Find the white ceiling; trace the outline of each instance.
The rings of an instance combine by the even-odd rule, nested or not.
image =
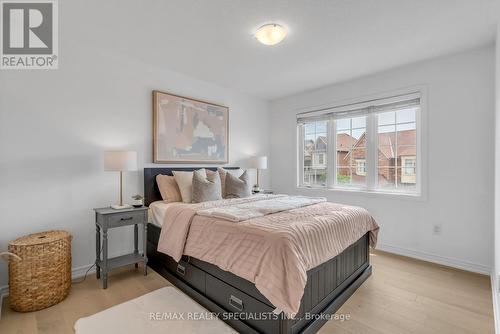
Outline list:
[[[421,60],[493,43],[495,34],[499,8],[496,0],[292,0],[286,1],[268,0],[108,0],[104,1],[60,1],[62,8],[60,15],[66,26],[80,22],[86,26],[78,37],[103,48],[108,48],[157,66],[184,73],[191,76],[268,99],[273,99],[348,79],[365,75]],[[289,34],[283,43],[272,47],[259,44],[252,36],[253,30],[266,22],[279,22],[289,27]]]

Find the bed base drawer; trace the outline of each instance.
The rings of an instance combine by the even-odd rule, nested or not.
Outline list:
[[[206,275],[204,272],[192,265],[182,260],[178,263],[177,263],[171,259],[168,263],[166,267],[169,271],[199,291],[205,294],[206,290],[205,279]]]
[[[230,317],[244,321],[247,324],[260,332],[269,333],[279,333],[279,321],[280,315],[273,314],[273,308],[252,297],[224,282],[208,274],[206,276],[206,295],[215,302],[227,312],[221,317]]]
[[[182,280],[197,290],[202,293],[206,293],[206,285],[205,287],[206,280],[205,278],[207,274],[203,271],[195,266],[194,266],[186,261],[187,257],[183,257],[178,263],[170,257],[164,254],[157,252],[156,248],[154,244],[148,241],[148,247],[147,254],[150,259],[158,259],[157,263]]]

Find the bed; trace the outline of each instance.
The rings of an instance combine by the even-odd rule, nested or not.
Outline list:
[[[372,271],[369,261],[370,232],[365,233],[336,256],[314,267],[307,270],[307,279],[298,310],[293,318],[278,310],[269,299],[261,293],[255,284],[216,265],[192,256],[182,255],[177,262],[170,256],[158,251],[161,229],[158,223],[148,223],[147,247],[148,265],[154,270],[206,308],[241,333],[315,333],[340,307],[370,275]],[[144,168],[145,204],[154,207],[161,197],[156,181],[156,174],[171,175],[173,170],[191,171],[198,168],[176,168]],[[152,216],[161,215],[161,210],[156,206]],[[217,170],[209,167],[210,170]]]

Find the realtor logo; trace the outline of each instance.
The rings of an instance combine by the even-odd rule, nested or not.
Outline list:
[[[2,24],[1,25],[1,56],[0,69],[57,69],[58,65],[57,47],[58,45],[57,34],[58,30],[57,19],[57,0],[38,0],[24,1],[0,0]]]

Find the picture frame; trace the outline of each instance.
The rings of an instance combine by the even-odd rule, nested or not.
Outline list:
[[[221,105],[165,92],[153,90],[153,163],[175,164],[179,163],[188,164],[227,164],[229,160],[229,108]]]

